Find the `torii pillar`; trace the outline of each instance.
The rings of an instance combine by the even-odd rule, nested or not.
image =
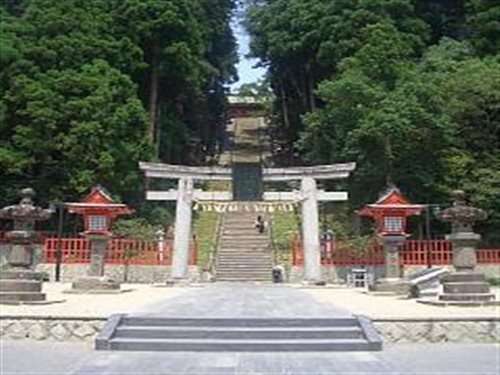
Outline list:
[[[317,282],[322,280],[321,269],[320,246],[318,207],[317,185],[315,179],[311,177],[306,177],[301,180],[301,192],[303,197],[302,206],[302,233],[304,253],[304,281],[309,282]]]
[[[174,249],[172,262],[171,279],[176,280],[185,279],[188,272],[189,250],[191,235],[192,210],[193,196],[193,178],[181,178],[178,182],[175,228],[174,241]]]

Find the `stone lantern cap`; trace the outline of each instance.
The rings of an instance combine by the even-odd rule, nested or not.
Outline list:
[[[14,223],[14,232],[29,231],[33,231],[35,222],[40,221],[48,220],[53,213],[53,210],[49,209],[43,209],[33,204],[33,199],[36,194],[32,188],[25,188],[20,191],[21,200],[19,204],[5,207],[0,210],[0,219],[12,220]]]
[[[451,193],[454,199],[453,206],[442,211],[439,216],[440,220],[452,223],[452,233],[458,233],[462,232],[471,233],[473,232],[473,224],[478,221],[482,221],[487,219],[487,215],[484,210],[468,205],[465,192],[461,190],[456,190]]]

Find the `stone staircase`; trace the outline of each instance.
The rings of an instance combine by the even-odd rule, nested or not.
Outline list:
[[[96,339],[95,346],[97,350],[160,351],[182,351],[239,352],[288,351],[299,352],[322,351],[382,351],[382,340],[368,319],[360,317],[318,318],[177,318],[113,315],[108,320],[104,328]]]
[[[272,278],[272,254],[270,237],[267,230],[261,235],[253,225],[258,214],[247,212],[227,212],[223,218],[216,263],[216,281],[238,281],[242,282],[251,281],[271,282]]]

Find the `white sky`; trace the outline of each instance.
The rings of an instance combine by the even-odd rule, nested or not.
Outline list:
[[[254,82],[263,77],[266,71],[265,69],[252,67],[259,61],[256,59],[248,59],[244,57],[249,53],[249,47],[250,39],[240,22],[236,19],[232,24],[233,30],[239,46],[238,50],[240,61],[237,67],[238,73],[240,80],[231,86],[232,91],[238,88],[243,84]]]

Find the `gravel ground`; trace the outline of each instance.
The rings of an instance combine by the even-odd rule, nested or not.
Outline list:
[[[47,301],[53,301],[64,300],[64,302],[45,305],[0,305],[0,315],[25,315],[83,317],[107,317],[111,314],[116,313],[124,313],[140,311],[143,306],[162,302],[194,288],[168,287],[157,287],[147,284],[122,284],[121,289],[130,291],[118,294],[67,294],[62,292],[70,289],[71,283],[43,283],[43,290],[47,295]]]
[[[106,317],[113,313],[119,313],[142,312],[146,306],[150,312],[152,306],[168,306],[169,300],[188,292],[188,296],[195,294],[195,287],[157,287],[146,284],[123,284],[122,289],[131,291],[119,294],[104,295],[100,294],[85,295],[67,294],[61,292],[70,288],[70,284],[54,283],[44,283],[44,290],[47,294],[48,301],[65,300],[65,302],[46,305],[0,305],[0,315],[20,315],[59,316],[79,317],[83,316],[94,317]],[[350,311],[355,314],[363,314],[375,319],[380,318],[421,318],[500,317],[500,306],[462,308],[464,307],[439,307],[420,304],[414,300],[400,299],[396,297],[369,295],[359,289],[338,288],[315,289],[303,288],[299,289],[308,294],[318,302],[331,304],[338,308]],[[500,296],[500,287],[493,290]]]
[[[340,308],[344,308],[349,310],[354,314],[361,314],[366,315],[373,319],[382,318],[445,318],[476,317],[500,317],[500,306],[472,307],[457,307],[453,306],[445,307],[426,305],[419,303],[414,299],[408,299],[400,297],[390,296],[381,296],[369,295],[367,292],[360,289],[351,289],[338,287],[340,288],[310,289],[302,289],[315,298],[318,302],[331,303]],[[500,288],[495,288],[491,290],[496,293],[498,299],[500,299]]]

